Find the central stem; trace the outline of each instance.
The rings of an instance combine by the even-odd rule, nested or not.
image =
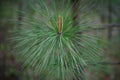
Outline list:
[[[63,21],[63,17],[59,15],[58,18],[58,34],[60,35],[62,33]]]

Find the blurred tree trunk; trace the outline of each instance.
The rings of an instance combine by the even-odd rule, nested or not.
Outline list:
[[[0,60],[0,80],[5,80],[5,76],[6,64],[6,53],[4,49],[5,44],[5,40],[6,28],[3,24],[3,20],[2,19],[4,18],[1,18],[0,21],[0,57],[1,55]],[[3,11],[4,5],[5,2],[3,1],[1,1],[0,5],[0,9],[1,13],[0,11],[0,17],[3,17],[4,12],[3,14],[4,9]]]
[[[78,19],[78,18],[80,15],[79,11],[80,3],[81,0],[72,0],[71,3],[72,8],[73,20],[73,26],[77,26],[79,24]]]
[[[109,0],[108,5],[108,23],[111,24],[112,22],[112,13],[113,9],[112,11],[112,5],[111,0]],[[110,25],[108,29],[108,39],[110,40],[112,37],[112,33],[113,29],[111,25]]]
[[[23,13],[25,6],[25,2],[26,1],[22,0],[18,2],[18,23],[17,21],[18,27],[20,27],[22,23],[21,23],[23,19]]]

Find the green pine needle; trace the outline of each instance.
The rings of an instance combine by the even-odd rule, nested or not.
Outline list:
[[[60,2],[62,3],[58,3],[54,1],[50,5],[41,1],[38,2],[40,3],[36,3],[36,7],[31,6],[34,12],[34,16],[32,13],[32,18],[26,14],[28,16],[25,16],[23,23],[22,21],[22,25],[19,29],[15,29],[14,32],[12,39],[15,44],[14,49],[15,47],[15,51],[24,62],[24,67],[27,67],[34,68],[34,71],[40,73],[45,72],[49,80],[69,80],[76,79],[79,77],[75,75],[82,75],[84,72],[84,68],[89,62],[91,63],[95,63],[97,58],[101,55],[102,51],[100,44],[98,43],[99,39],[99,38],[93,36],[88,33],[78,34],[81,32],[88,29],[94,27],[80,23],[76,26],[73,26],[73,21],[70,3],[69,0],[68,0],[67,4],[66,4],[61,1]],[[84,18],[80,21],[83,22],[81,21],[85,20]],[[62,5],[64,6],[59,6]]]

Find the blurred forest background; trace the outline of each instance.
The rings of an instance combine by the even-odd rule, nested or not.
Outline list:
[[[87,77],[84,77],[86,78],[82,80],[120,80],[120,0],[87,0],[89,1],[85,4],[89,6],[99,7],[95,9],[93,7],[94,12],[92,15],[96,18],[95,21],[96,22],[102,24],[100,27],[91,29],[90,32],[94,32],[94,34],[99,34],[100,37],[101,35],[103,39],[107,40],[108,44],[108,46],[103,50],[105,50],[105,54],[104,55],[108,61],[109,62],[103,62],[97,63],[102,66],[98,69],[95,69],[95,66],[93,66],[93,70],[87,72]],[[23,71],[21,67],[22,62],[17,59],[14,55],[10,53],[8,43],[9,45],[9,41],[7,39],[10,34],[9,35],[9,30],[13,30],[11,29],[17,26],[18,27],[22,26],[21,25],[21,22],[24,18],[25,15],[20,11],[27,12],[29,16],[33,17],[34,13],[29,7],[29,4],[26,4],[31,0],[0,0],[0,80],[43,80],[44,74],[37,74],[33,73],[31,69],[28,69]],[[77,1],[79,0],[71,0],[71,4]],[[77,6],[81,5],[80,2]],[[80,14],[79,12],[76,16]],[[76,5],[75,8],[76,9],[77,9]],[[32,4],[34,4],[33,2]]]

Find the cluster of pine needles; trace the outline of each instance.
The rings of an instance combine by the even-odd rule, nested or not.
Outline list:
[[[73,25],[74,21],[73,19],[72,8],[73,7],[70,1],[70,0],[65,1],[63,0],[57,1],[57,0],[49,2],[45,2],[45,0],[41,0],[31,6],[32,11],[33,9],[34,14],[30,15],[26,15],[28,14],[27,12],[25,17],[24,15],[24,19],[22,22],[20,27],[13,30],[13,37],[11,38],[14,44],[14,53],[18,54],[19,56],[18,57],[24,61],[24,65],[23,66],[29,68],[27,67],[33,68],[36,73],[46,73],[48,79],[51,80],[71,80],[75,79],[77,80],[78,77],[84,73],[85,69],[88,65],[90,63],[95,63],[99,57],[102,53],[102,49],[100,43],[100,39],[96,36],[89,33],[84,33],[84,31],[94,27],[89,25],[84,21],[86,21],[92,18],[86,18],[87,14],[81,14],[82,18],[78,18],[78,22],[80,22],[76,25]],[[82,10],[81,6],[79,10]]]

